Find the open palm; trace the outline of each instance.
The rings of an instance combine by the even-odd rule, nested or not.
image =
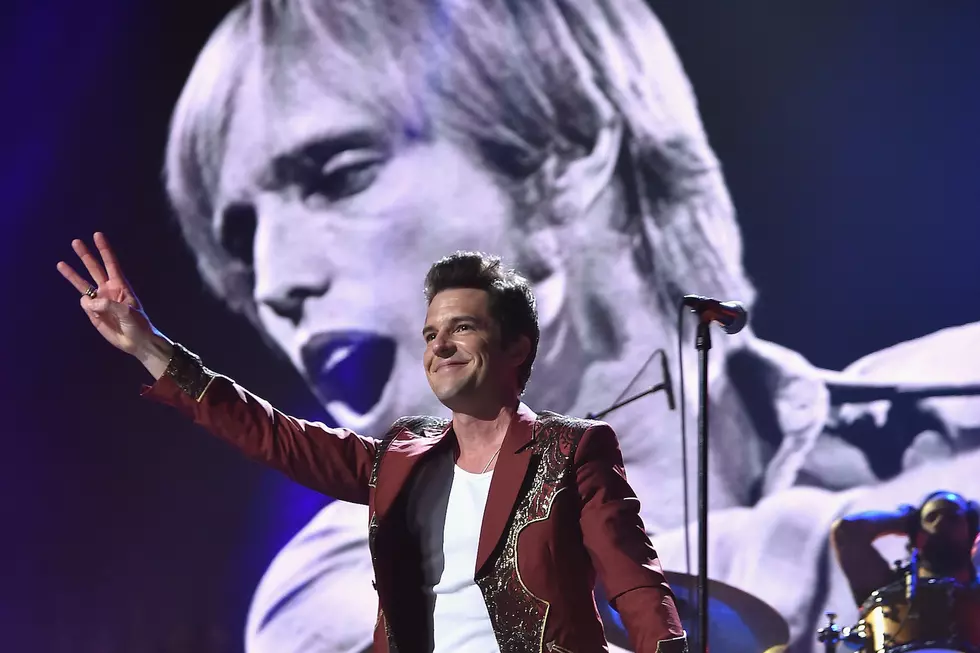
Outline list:
[[[57,269],[82,295],[80,302],[91,322],[105,339],[119,349],[133,355],[139,354],[155,331],[133,290],[123,274],[117,259],[103,233],[95,233],[94,241],[101,257],[101,262],[94,256],[84,242],[76,239],[72,242],[72,246],[91,278],[91,283],[62,260],[57,265]],[[86,292],[94,289],[92,296]]]

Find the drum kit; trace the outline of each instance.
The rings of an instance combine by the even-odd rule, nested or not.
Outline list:
[[[828,653],[834,653],[839,650],[864,653],[980,653],[980,618],[976,589],[962,584],[950,578],[921,578],[913,585],[907,570],[902,578],[872,593],[860,608],[860,619],[854,626],[842,627],[835,623],[836,615],[828,613],[829,624],[817,631],[817,639]]]
[[[872,593],[859,610],[860,618],[854,626],[842,627],[836,623],[836,615],[828,614],[829,623],[817,631],[817,639],[827,653],[980,653],[980,596],[975,586],[966,586],[948,578],[921,578],[915,585],[912,593],[907,571],[903,578]],[[789,629],[784,619],[769,605],[750,594],[716,581],[709,581],[709,639],[713,653],[781,653],[788,649]],[[690,651],[699,650],[696,629],[695,576],[666,571],[667,579],[675,593],[677,607],[689,639]],[[616,612],[600,597],[598,604],[609,643],[622,650],[632,651],[624,627]]]

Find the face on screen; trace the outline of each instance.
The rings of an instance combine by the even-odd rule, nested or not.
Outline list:
[[[229,146],[222,175],[220,206],[228,207],[217,227],[223,240],[249,250],[255,274],[254,297],[262,327],[291,360],[336,420],[346,426],[374,436],[400,415],[445,412],[428,388],[422,360],[425,345],[418,336],[427,312],[421,285],[430,264],[455,250],[483,250],[511,258],[507,235],[513,206],[493,177],[466,150],[438,134],[422,139],[391,128],[365,110],[300,79],[277,90],[274,102],[247,83],[230,129]]]

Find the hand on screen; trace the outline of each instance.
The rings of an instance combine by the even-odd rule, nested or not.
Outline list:
[[[94,233],[94,242],[101,258],[101,263],[83,241],[78,239],[72,241],[72,247],[93,281],[87,280],[63,260],[57,264],[57,269],[81,294],[81,306],[95,328],[113,346],[140,359],[155,376],[162,374],[169,357],[169,342],[154,328],[124,275],[106,237],[101,233]],[[159,366],[162,361],[163,369],[155,370]],[[158,363],[151,367],[151,359]]]

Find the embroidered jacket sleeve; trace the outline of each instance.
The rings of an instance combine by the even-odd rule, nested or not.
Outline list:
[[[585,545],[612,605],[622,617],[634,650],[640,653],[679,653],[687,650],[683,629],[675,606],[673,594],[666,581],[656,552],[645,531],[639,512],[639,501],[627,480],[621,453],[615,433],[607,424],[592,426],[583,436],[575,455],[577,485],[581,501],[581,526]]]
[[[321,423],[308,421],[286,415],[230,379],[207,369],[196,355],[177,344],[166,372],[153,385],[144,388],[142,396],[174,408],[216,436],[234,446],[249,458],[281,471],[296,482],[340,500],[362,504],[368,504],[369,483],[377,442],[346,429],[330,428]]]

